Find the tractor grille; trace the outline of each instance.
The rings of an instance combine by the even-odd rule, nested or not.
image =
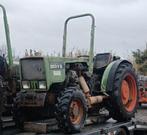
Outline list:
[[[30,89],[39,89],[39,82],[37,81],[30,81]]]
[[[42,58],[28,58],[30,59],[26,58],[28,59],[22,59],[20,63],[21,65],[21,69],[22,79],[25,80],[44,80],[45,78],[44,63]]]

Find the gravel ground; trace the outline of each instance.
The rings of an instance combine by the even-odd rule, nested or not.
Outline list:
[[[147,104],[146,106],[145,104],[141,106],[138,110],[136,115],[136,119],[138,122],[145,123],[147,124]]]
[[[147,105],[141,105],[143,106],[139,108],[136,114],[136,119],[135,117],[136,121],[138,121],[142,124],[146,124],[147,126]],[[34,133],[19,133],[21,132],[13,127],[9,127],[11,128],[6,128],[3,133],[2,135],[37,135]],[[146,132],[145,135],[147,134]],[[138,134],[140,135],[140,133]]]

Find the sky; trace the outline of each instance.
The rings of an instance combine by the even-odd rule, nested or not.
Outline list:
[[[147,0],[0,0],[0,3],[4,5],[7,11],[8,18],[9,22],[12,46],[15,51],[15,55],[20,55],[22,58],[25,49],[42,50],[45,54],[49,54],[57,53],[62,51],[63,35],[63,31],[64,21],[70,16],[82,14],[86,13],[90,13],[94,15],[96,20],[95,35],[95,53],[108,52],[110,51],[122,57],[126,58],[131,55],[131,52],[139,48],[141,49],[145,48],[145,45],[147,41]],[[68,52],[76,48],[88,50],[90,45],[90,27],[91,21],[88,17],[84,17],[86,18],[77,19],[70,22],[68,28],[68,39],[67,44]],[[0,40],[0,44],[4,44],[4,32],[1,24],[0,26],[1,28],[0,34],[1,36]]]

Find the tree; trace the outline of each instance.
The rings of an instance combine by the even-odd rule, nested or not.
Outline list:
[[[0,45],[0,56],[2,56],[6,58],[8,61],[8,55],[6,43],[5,45],[4,43]],[[12,48],[13,60],[14,62],[19,61],[19,56],[16,56],[15,49],[16,48]]]
[[[136,67],[139,73],[146,75],[147,75],[147,45],[146,43],[146,48],[143,50],[137,49],[136,51],[132,52],[133,56],[135,61]]]

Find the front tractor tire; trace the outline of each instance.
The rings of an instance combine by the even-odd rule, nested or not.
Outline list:
[[[58,124],[59,128],[64,131],[62,132],[69,133],[75,133],[80,132],[80,130],[84,125],[87,114],[87,103],[84,95],[81,90],[77,89],[79,88],[68,87],[70,88],[66,88],[65,90],[58,99],[58,102],[56,106],[56,117]]]
[[[138,106],[138,90],[136,76],[133,68],[131,64],[127,63],[120,63],[120,64],[115,73],[114,79],[113,86],[112,85],[113,89],[114,90],[109,93],[111,102],[109,102],[109,109],[111,117],[118,121],[125,121],[129,120],[133,117],[134,117],[136,110]]]

